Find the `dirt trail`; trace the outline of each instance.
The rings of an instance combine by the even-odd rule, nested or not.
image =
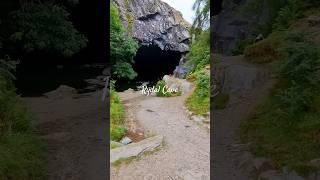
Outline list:
[[[22,98],[26,103],[28,108],[33,114],[35,118],[34,124],[41,136],[48,145],[48,150],[49,180],[106,180],[107,176],[106,160],[107,146],[107,129],[106,131],[107,124],[106,103],[101,102],[98,93],[93,93],[86,96],[80,96],[75,99],[71,98],[55,99],[49,99],[44,97],[26,98]]]
[[[133,104],[136,110],[135,116],[140,124],[144,129],[147,134],[156,134],[164,136],[164,146],[158,151],[151,154],[142,156],[141,158],[133,161],[128,164],[124,164],[119,167],[111,167],[111,180],[133,180],[156,179],[163,180],[167,179],[171,180],[182,179],[210,180],[210,134],[208,130],[196,124],[189,119],[183,107],[185,99],[189,95],[185,95],[178,97],[165,98],[155,97],[148,97],[138,94],[141,92],[136,92],[131,94],[120,94],[125,104]]]
[[[250,161],[251,155],[248,150],[248,145],[241,144],[240,139],[240,127],[241,121],[246,119],[258,104],[262,102],[264,98],[266,98],[270,89],[274,83],[270,76],[270,72],[268,66],[262,65],[254,65],[243,61],[243,56],[225,57],[222,56],[218,58],[220,63],[216,65],[222,65],[226,80],[225,87],[230,93],[230,100],[227,108],[220,110],[213,110],[213,125],[214,123],[212,142],[213,167],[212,176],[214,180],[248,180],[253,179],[251,168],[253,166]]]

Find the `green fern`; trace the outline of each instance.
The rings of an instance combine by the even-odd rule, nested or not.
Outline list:
[[[9,57],[4,58],[6,59],[0,59],[0,75],[5,77],[11,79],[15,80],[16,79],[13,73],[14,71],[15,73],[16,65],[17,63],[15,61],[11,61]]]

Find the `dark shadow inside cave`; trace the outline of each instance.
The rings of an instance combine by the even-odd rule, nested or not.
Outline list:
[[[137,80],[148,81],[158,80],[160,79],[165,75],[172,74],[175,68],[179,63],[179,61],[181,57],[181,53],[176,51],[169,51],[161,50],[158,46],[153,45],[149,46],[141,46],[138,50],[136,55],[134,59],[135,64],[134,65],[134,69],[138,74]]]
[[[147,46],[141,46],[138,50],[134,59],[134,63],[133,67],[135,71],[138,75],[135,79],[131,81],[123,80],[118,80],[116,83],[116,91],[122,91],[126,90],[130,88],[137,90],[137,86],[141,85],[144,82],[149,82],[148,86],[155,85],[157,81],[162,79],[164,75],[168,75],[172,74],[176,67],[179,63],[182,53],[177,51],[161,50],[158,46],[154,45]]]

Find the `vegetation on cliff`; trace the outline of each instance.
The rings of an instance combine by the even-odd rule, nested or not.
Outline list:
[[[210,62],[210,30],[205,30],[200,33],[195,42],[192,43],[190,51],[187,55],[187,63],[193,64],[193,70],[187,77],[190,81],[194,81],[196,86],[196,87],[193,93],[186,101],[186,105],[188,109],[196,114],[205,114],[209,112],[210,102],[210,74],[209,70]]]
[[[74,27],[72,23],[68,20],[69,14],[63,7],[52,3],[47,2],[41,3],[32,3],[28,3],[22,4],[22,7],[18,10],[12,13],[12,17],[14,31],[10,37],[10,40],[14,42],[17,47],[27,53],[31,53],[36,52],[36,53],[57,54],[61,54],[65,56],[69,57],[78,52],[83,48],[86,47],[87,41],[86,37],[78,32]]]
[[[116,79],[134,79],[138,74],[133,70],[132,66],[133,62],[133,58],[137,52],[138,46],[137,42],[127,33],[125,31],[119,17],[119,13],[117,7],[111,2],[110,13],[110,62],[112,66],[112,77]]]

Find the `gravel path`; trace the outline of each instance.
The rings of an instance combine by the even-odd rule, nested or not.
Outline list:
[[[270,78],[270,72],[266,65],[255,65],[245,62],[241,56],[223,57],[219,57],[220,62],[215,67],[221,66],[226,79],[225,86],[229,92],[230,100],[226,108],[222,110],[212,110],[213,114],[213,128],[212,151],[213,167],[212,178],[215,180],[250,180],[255,179],[252,169],[253,165],[251,161],[253,157],[249,150],[249,146],[245,144],[241,144],[240,135],[240,128],[241,122],[247,118],[257,105],[259,105],[268,95],[270,89],[273,85],[275,81]]]
[[[106,103],[101,102],[100,97],[100,93],[92,93],[85,96],[80,96],[76,98],[67,97],[59,99],[50,99],[43,97],[23,98],[28,108],[34,116],[34,126],[42,138],[48,146],[48,171],[49,175],[48,180],[106,180],[107,176],[106,158],[107,148],[107,122]]]
[[[198,125],[190,120],[189,119],[183,107],[185,99],[189,95],[185,95],[178,97],[165,98],[155,97],[146,97],[142,95],[131,95],[119,94],[124,98],[124,102],[132,104],[136,107],[136,117],[139,123],[144,129],[146,134],[156,134],[164,136],[164,146],[158,151],[151,154],[142,156],[142,157],[127,164],[123,164],[119,167],[111,167],[111,180],[142,180],[146,179],[173,180],[179,179],[210,180],[210,134],[208,130]]]

